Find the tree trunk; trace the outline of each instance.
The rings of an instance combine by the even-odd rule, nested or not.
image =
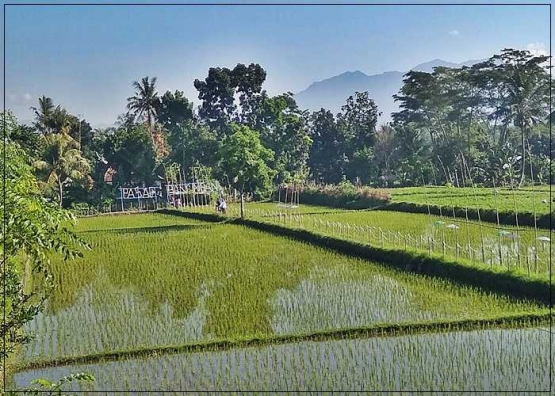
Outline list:
[[[154,150],[156,151],[156,143],[155,139],[154,134],[152,123],[152,119],[150,113],[147,112],[147,120],[148,130],[150,135]]]
[[[60,208],[62,208],[63,200],[63,182],[61,182],[58,178],[58,186],[59,192],[58,190],[59,198],[59,204]]]
[[[521,139],[522,149],[521,170],[520,181],[518,187],[520,188],[524,182],[525,176],[526,153],[526,149],[525,145],[526,141],[526,132],[525,134],[526,129],[524,125],[522,126],[521,127]]]
[[[242,189],[241,194],[241,199],[240,208],[241,214],[241,218],[243,221],[245,217],[244,214],[244,193]]]

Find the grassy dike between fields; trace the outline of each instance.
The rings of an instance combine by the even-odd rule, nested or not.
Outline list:
[[[551,307],[553,287],[550,283],[549,277],[540,275],[528,275],[523,271],[516,270],[508,271],[494,267],[488,267],[482,264],[476,264],[466,260],[455,260],[444,258],[438,254],[417,253],[417,252],[371,246],[366,244],[322,235],[309,230],[286,227],[255,220],[234,218],[227,221],[236,224],[241,224],[259,230],[305,242],[351,256],[374,261],[404,271],[447,279],[458,284],[479,288],[485,291],[500,294],[504,294],[519,299],[533,300]],[[222,222],[223,216],[215,214],[208,214],[188,212],[173,210],[164,210],[160,213],[171,214],[211,222]]]
[[[467,215],[469,220],[480,220],[485,222],[497,224],[497,216],[499,216],[499,223],[503,225],[516,226],[518,216],[518,225],[522,227],[536,227],[550,230],[555,224],[553,221],[555,217],[553,213],[549,214],[542,214],[534,216],[534,213],[524,212],[516,214],[513,212],[501,212],[497,213],[495,210],[487,209],[480,209],[478,214],[478,209],[446,206],[442,207],[434,205],[428,205],[406,202],[396,202],[384,204],[378,207],[380,210],[413,213],[440,215],[448,217],[453,216],[453,211],[456,218],[466,219]]]

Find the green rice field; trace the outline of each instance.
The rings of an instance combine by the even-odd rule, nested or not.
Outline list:
[[[180,217],[157,213],[131,214],[124,213],[115,215],[105,215],[88,218],[81,218],[75,225],[74,230],[79,232],[88,231],[117,231],[129,229],[133,229],[148,228],[199,225],[197,221]]]
[[[56,285],[43,310],[24,330],[35,338],[20,351],[17,364],[20,370],[11,379],[13,387],[25,386],[36,377],[55,379],[63,375],[83,371],[96,375],[95,385],[75,385],[74,390],[121,391],[158,390],[230,391],[247,389],[256,391],[275,390],[406,390],[516,389],[521,386],[534,390],[549,386],[546,362],[549,334],[545,329],[521,328],[531,324],[508,323],[512,329],[344,339],[350,330],[381,326],[414,325],[548,313],[549,309],[541,304],[491,293],[443,279],[405,272],[374,262],[346,256],[285,237],[280,237],[234,224],[204,222],[170,214],[150,213],[82,218],[74,228],[93,248],[82,257],[70,263],[54,260],[51,267]],[[317,219],[334,222],[393,224],[392,212],[327,212],[305,211],[304,223]],[[274,339],[314,334],[331,334],[327,340],[274,343]],[[208,347],[196,352],[164,353],[162,349],[208,343]],[[415,215],[404,222],[406,229],[425,231],[429,225],[418,226],[427,216]],[[267,221],[265,206],[251,208],[249,214]],[[240,342],[261,339],[261,347],[240,347]],[[232,342],[226,348],[209,348],[221,341]],[[133,352],[158,350],[141,357],[133,357]],[[526,377],[524,365],[534,365],[534,371]],[[104,353],[120,358],[103,359]],[[498,354],[501,347],[505,352],[502,359]]]
[[[483,264],[487,266],[504,268],[508,270],[518,269],[528,273],[536,273],[549,276],[549,261],[551,246],[551,233],[547,230],[524,227],[497,226],[490,224],[450,217],[387,211],[372,210],[374,211],[347,211],[307,216],[301,215],[280,215],[274,212],[258,217],[264,221],[277,222],[288,226],[304,228],[326,235],[367,243],[375,246],[430,251],[455,258],[462,258]]]
[[[309,229],[324,235],[365,243],[376,246],[436,253],[457,259],[465,259],[491,267],[522,271],[529,274],[535,273],[548,277],[550,268],[549,259],[552,246],[550,230],[500,225],[463,219],[452,216],[452,212],[445,211],[442,216],[424,214],[377,210],[345,210],[320,208],[319,213],[310,206],[301,205],[297,208],[287,208],[274,203],[247,203],[246,212],[248,218],[284,225],[289,227]],[[186,210],[212,213],[209,208],[196,208]],[[227,217],[239,216],[237,209],[232,207]]]
[[[546,328],[519,330],[495,330],[349,340],[334,340],[319,342],[303,342],[291,344],[195,353],[156,355],[146,358],[111,361],[67,367],[56,367],[23,371],[12,378],[16,386],[22,386],[34,378],[57,378],[75,371],[93,373],[98,383],[81,386],[76,384],[70,389],[76,391],[108,390],[124,392],[158,390],[177,394],[181,391],[248,391],[263,392],[334,391],[369,392],[380,394],[395,391],[466,391],[487,390],[501,394],[512,392],[532,394],[549,391],[550,387],[550,333]]]
[[[542,214],[547,214],[550,210],[550,185],[531,186],[513,190],[506,188],[473,188],[469,187],[463,188],[436,186],[382,189],[390,194],[392,202],[405,202],[446,207],[462,207],[496,210],[503,212],[524,212]]]

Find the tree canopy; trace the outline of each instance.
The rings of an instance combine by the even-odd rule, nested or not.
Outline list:
[[[30,163],[43,164],[36,173],[42,180],[58,187],[57,200],[69,205],[86,199],[91,204],[115,196],[118,187],[147,184],[167,179],[165,172],[175,163],[183,179],[191,181],[195,169],[205,168],[207,177],[226,185],[261,194],[282,183],[339,183],[343,181],[372,186],[412,186],[430,183],[462,186],[472,184],[518,186],[531,182],[548,182],[551,167],[548,123],[550,83],[546,56],[535,56],[526,50],[506,49],[471,67],[452,68],[437,67],[431,72],[410,71],[405,76],[401,89],[394,97],[400,109],[392,114],[393,123],[378,126],[380,110],[372,98],[372,92],[352,92],[337,115],[325,109],[313,112],[299,108],[291,92],[270,96],[264,88],[267,72],[258,64],[238,64],[233,68],[211,67],[204,78],[193,81],[200,100],[196,108],[182,90],[167,91],[159,97],[156,77],[145,77],[133,82],[134,93],[128,100],[126,111],[117,119],[117,127],[93,130],[87,121],[75,116],[46,96],[39,98],[33,126],[15,125],[12,131],[12,139],[27,153]],[[239,168],[251,166],[241,152],[241,144],[245,153],[252,153],[258,170],[245,179],[252,170]],[[108,171],[114,178],[108,185],[103,179]]]

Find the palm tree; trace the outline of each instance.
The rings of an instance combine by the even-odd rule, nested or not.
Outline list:
[[[501,55],[496,55],[492,59],[499,62],[497,66],[498,75],[505,89],[505,96],[502,111],[506,116],[505,122],[511,122],[520,129],[521,147],[521,172],[519,186],[524,182],[526,158],[526,143],[528,135],[532,126],[543,123],[548,115],[549,91],[549,74],[542,65],[550,58],[546,56],[533,56],[527,51],[519,51],[506,48]]]
[[[50,120],[54,111],[54,105],[52,99],[45,96],[39,97],[39,104],[38,108],[36,107],[29,108],[34,111],[36,120],[35,125],[36,129],[37,129],[44,133],[49,133],[49,128]]]
[[[71,117],[65,109],[60,106],[62,105],[55,106],[51,98],[44,96],[39,98],[39,107],[31,107],[35,114],[35,128],[40,131],[45,135],[57,132],[58,131],[71,121]]]
[[[89,174],[91,170],[91,166],[81,153],[78,142],[69,135],[69,125],[62,128],[60,133],[49,134],[44,136],[45,144],[45,151],[43,156],[43,160],[36,161],[35,166],[43,175],[45,180],[44,185],[53,189],[57,189],[58,201],[61,208],[63,201],[63,189],[73,181],[77,182],[90,181]]]
[[[127,98],[128,103],[127,106],[128,112],[133,114],[135,118],[146,121],[152,140],[154,146],[155,142],[153,128],[157,116],[156,111],[156,105],[158,101],[158,97],[155,86],[157,79],[155,76],[150,80],[148,76],[143,78],[140,82],[135,81],[131,84],[136,89],[134,96]]]

